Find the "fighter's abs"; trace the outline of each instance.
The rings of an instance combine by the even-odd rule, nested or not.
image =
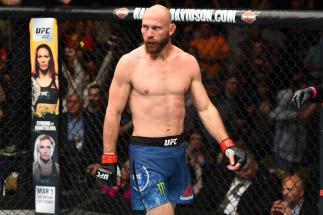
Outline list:
[[[129,103],[132,114],[134,127],[134,133],[137,132],[137,135],[146,136],[146,134],[160,137],[170,135],[176,135],[181,133],[183,129],[183,124],[185,112],[184,96],[188,90],[191,83],[191,78],[185,64],[174,61],[169,61],[164,63],[146,60],[139,60],[138,64],[133,69],[131,73],[131,83],[132,87],[129,99]]]
[[[137,135],[145,136],[155,134],[158,136],[174,135],[178,134],[182,132],[183,123],[185,112],[185,108],[183,95],[168,95],[164,96],[150,95],[141,95],[137,93],[133,92],[130,97],[129,101],[134,127],[134,132],[138,133]]]

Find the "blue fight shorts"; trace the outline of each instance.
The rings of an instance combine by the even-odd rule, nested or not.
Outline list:
[[[178,136],[174,136],[158,138],[152,138],[133,136],[130,140],[129,154],[130,164],[130,175],[131,197],[132,209],[135,210],[146,211],[155,207],[169,202],[183,204],[188,204],[193,202],[193,193],[190,175],[186,160],[184,139],[182,135]]]

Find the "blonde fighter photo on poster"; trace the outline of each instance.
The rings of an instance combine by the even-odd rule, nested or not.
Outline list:
[[[35,184],[40,185],[51,185],[55,184],[58,179],[59,173],[59,164],[53,159],[54,155],[55,147],[55,143],[54,139],[50,136],[46,134],[42,134],[37,137],[37,138],[35,142],[34,151],[33,174],[34,185]]]
[[[40,117],[47,113],[52,114],[58,114],[59,90],[58,79],[57,74],[55,68],[55,64],[53,54],[51,48],[46,44],[40,44],[36,49],[35,54],[34,65],[34,69],[32,77],[32,106],[33,114]]]

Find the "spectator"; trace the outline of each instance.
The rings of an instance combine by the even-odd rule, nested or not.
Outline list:
[[[7,94],[8,96],[8,88],[11,78],[9,74],[7,63],[8,61],[8,50],[5,48],[1,48],[0,51],[0,87],[1,85],[6,96]]]
[[[283,181],[282,186],[282,200],[277,200],[273,202],[271,209],[271,215],[315,215],[319,214],[318,207],[315,202],[311,201],[307,198],[305,198],[305,186],[303,180],[297,175],[287,176]]]
[[[238,129],[237,119],[239,115],[239,111],[242,111],[240,103],[240,99],[241,99],[239,95],[240,83],[238,77],[234,75],[233,75],[226,77],[224,83],[223,94],[222,92],[216,101],[215,99],[215,104],[217,107],[221,115],[223,121],[230,135],[234,135],[235,133]],[[240,109],[237,108],[239,107]]]
[[[199,193],[204,184],[203,182],[202,171],[204,164],[205,166],[206,160],[206,151],[203,150],[203,145],[206,144],[206,140],[201,132],[195,131],[190,134],[186,149],[188,163],[191,170],[193,189],[194,196],[195,195],[199,194]]]
[[[320,44],[318,41],[316,44],[310,47],[307,51],[304,61],[304,66],[308,71],[312,79],[314,84],[318,84],[321,83],[321,77],[322,69],[320,55]],[[321,36],[321,40],[323,40],[323,32],[322,30],[320,34]]]
[[[56,4],[62,5],[64,5],[71,4],[69,3],[73,0],[50,0],[45,2],[40,0],[5,0],[1,0],[1,3],[4,5],[15,5],[32,6],[43,6],[58,5]]]
[[[89,75],[93,78],[89,79],[93,82],[90,82],[87,86],[97,85],[102,89],[106,89],[108,88],[108,84],[112,78],[113,74],[110,72],[111,68],[112,60],[114,59],[115,55],[116,48],[118,44],[118,39],[116,35],[110,35],[109,39],[103,44],[98,45],[98,49],[102,49],[107,50],[103,59],[102,58],[102,63],[98,71],[97,72],[97,67],[95,61],[94,55],[93,54],[85,55],[85,62],[86,70],[87,68]],[[88,101],[87,102],[88,94],[88,88],[83,92],[83,96],[85,99],[85,105],[87,105]]]
[[[123,164],[121,169],[120,172],[120,176],[117,177],[117,186],[110,188],[112,187],[105,186],[101,186],[101,189],[107,191],[107,195],[111,198],[115,198],[118,196],[123,200],[131,201],[130,200],[130,164],[129,160],[126,160]]]
[[[233,9],[248,8],[252,8],[251,5],[252,4],[256,3],[259,1],[250,2],[252,1],[248,1],[230,0],[213,0],[213,5],[217,8],[229,8]],[[264,3],[266,3],[265,1]]]
[[[62,4],[60,5],[69,5],[70,4],[72,0],[58,0],[56,1]]]
[[[82,112],[82,101],[81,97],[77,94],[73,94],[68,96],[67,103],[67,111],[62,114],[63,118],[66,118],[67,126],[67,137],[68,141],[75,141],[76,147],[78,151],[82,151],[84,142],[84,118]]]
[[[118,142],[117,149],[119,157],[119,159],[121,162],[125,162],[129,157],[128,152],[129,146],[129,142],[133,129],[132,119],[131,116],[132,116],[130,112],[129,107],[126,107],[121,116],[120,124],[120,128],[118,138]]]
[[[212,150],[214,147],[210,145],[207,140],[202,131],[198,130],[192,130],[189,135],[186,148],[186,153],[191,176],[192,180],[192,190],[195,196],[195,206],[192,206],[198,208],[202,206],[206,209],[208,207],[207,204],[209,200],[209,196],[212,195],[209,191],[208,185],[213,182],[211,182],[212,178],[209,176],[213,175],[209,173],[213,171],[211,166],[215,163],[216,153]]]
[[[278,178],[267,170],[266,167],[256,161],[254,155],[250,151],[246,150],[247,158],[247,164],[241,169],[231,173],[219,167],[215,173],[223,176],[218,178],[220,179],[215,187],[217,195],[214,195],[215,204],[218,206],[216,214],[220,215],[225,214],[230,214],[249,215],[253,214],[262,215],[269,214],[272,201],[280,197],[280,182]],[[219,198],[224,197],[223,200]]]
[[[0,85],[0,105],[4,105],[6,100],[6,96],[3,88],[1,84]]]
[[[7,117],[6,112],[4,107],[0,105],[0,166],[6,168],[1,168],[0,175],[0,190],[2,189],[3,183],[5,179],[12,171],[16,171],[20,170],[21,165],[20,162],[16,161],[16,159],[12,159],[11,151],[10,148],[9,139],[7,134],[8,134],[9,127],[7,125]]]
[[[271,46],[272,44],[272,48],[276,49],[278,50],[272,50],[278,52],[276,51],[284,50],[286,47],[286,37],[283,32],[279,29],[271,27],[268,26],[261,31],[261,38],[270,43]]]
[[[310,6],[310,1],[311,2],[314,2],[310,0],[311,1],[295,0],[291,0],[290,3],[290,9],[293,10],[300,10],[309,9],[306,7]],[[307,2],[309,3],[309,5],[304,4]]]
[[[75,32],[79,33],[80,37],[80,47],[87,53],[93,53],[94,50],[96,45],[96,41],[94,33],[95,33],[95,29],[92,28],[94,25],[93,21],[89,20],[85,21],[83,20],[77,20],[75,24]]]
[[[38,185],[40,184],[45,185],[53,185],[57,182],[59,174],[59,167],[58,163],[53,160],[53,156],[55,149],[55,142],[54,140],[51,136],[44,134],[38,136],[35,143],[34,152],[33,175],[34,183]]]
[[[120,188],[123,190],[122,195],[122,199],[130,201],[130,163],[128,159],[127,161],[125,161],[121,169],[120,184]]]
[[[106,50],[107,50],[104,56],[104,58],[101,65],[96,77],[95,76],[94,83],[95,83],[99,85],[103,88],[107,88],[109,86],[104,86],[104,84],[110,79],[108,78],[112,79],[112,75],[109,71],[113,58],[114,59],[119,42],[117,35],[113,34],[111,34],[107,41],[103,44],[100,45],[105,47],[103,48]]]
[[[103,93],[99,85],[93,85],[88,88],[88,105],[85,109],[83,116],[84,116],[85,128],[85,143],[86,149],[88,156],[86,157],[90,160],[87,162],[91,164],[87,168],[93,175],[98,167],[100,156],[102,153],[102,145],[103,139],[102,134],[103,128],[103,124],[105,113],[105,109],[106,105],[103,98]]]
[[[97,76],[97,72],[96,58],[94,54],[89,52],[85,52],[83,55],[82,64],[83,65],[86,72],[89,76],[89,80],[90,82],[94,80]]]
[[[180,46],[183,47],[190,49],[193,46],[190,46],[190,42],[191,42],[193,38],[197,36],[196,25],[195,25],[192,23],[188,23],[183,26],[178,26],[179,29],[177,30],[181,31],[181,34],[178,35],[174,35],[175,38],[179,37]],[[188,52],[191,54],[193,54],[193,56],[198,57],[197,54],[197,50],[195,46],[196,51],[193,52],[195,53]]]
[[[8,134],[8,126],[6,124],[6,111],[3,105],[0,105],[0,149],[4,148],[8,143],[7,132]]]
[[[245,127],[249,127],[248,133],[244,137],[246,146],[256,154],[257,160],[262,160],[266,155],[271,154],[273,134],[272,129],[273,131],[273,124],[270,118],[269,114],[272,109],[273,103],[271,94],[270,89],[265,83],[261,82],[256,84],[257,89],[256,90],[256,94],[252,100],[248,102],[247,111],[246,118],[245,116],[247,126]]]
[[[201,66],[201,70],[205,70],[207,74],[211,76],[218,75],[220,72],[220,66],[221,62],[229,56],[230,50],[230,46],[223,35],[217,34],[213,34],[211,26],[207,23],[202,23],[198,30],[199,36],[195,38],[191,41],[190,45],[197,48],[198,52],[197,58]]]
[[[86,153],[84,149],[85,129],[85,122],[84,117],[82,113],[82,101],[81,97],[77,94],[72,94],[67,97],[67,111],[61,114],[61,127],[60,136],[61,134],[60,158],[62,173],[62,179],[63,189],[76,189],[82,183],[85,181],[88,153]]]
[[[66,91],[67,95],[77,94],[83,97],[83,93],[85,90],[90,80],[89,74],[85,71],[83,63],[83,53],[79,46],[80,40],[80,36],[77,32],[73,32],[70,37],[70,43],[65,49],[65,58],[62,64],[62,73],[64,77],[67,81]],[[63,100],[63,105],[64,111],[66,111],[65,106],[66,108],[66,97]]]
[[[227,37],[229,45],[230,43],[230,47],[232,50],[232,54],[234,55],[236,51],[239,51],[241,46],[248,38],[248,28],[245,27],[247,26],[231,25],[225,25],[224,27]]]
[[[172,4],[170,0],[155,0],[153,4],[160,4],[168,8],[171,8],[172,6]]]
[[[20,5],[21,4],[21,0],[1,0],[1,3],[4,5]]]
[[[271,3],[271,1],[263,0],[253,0],[251,1],[250,2],[249,7],[254,9],[263,10],[270,9]]]
[[[19,178],[23,178],[24,187],[19,185],[19,191],[26,195],[30,195],[30,199],[32,199],[32,172],[31,170],[33,159],[24,160],[25,156],[21,157],[17,156],[21,153],[28,152],[26,153],[32,155],[30,144],[25,144],[30,142],[31,133],[31,119],[30,115],[31,111],[30,98],[31,86],[30,82],[25,78],[30,76],[30,58],[28,58],[29,47],[25,42],[30,40],[28,30],[24,30],[17,33],[11,32],[8,43],[8,61],[6,65],[6,77],[10,78],[10,81],[5,81],[8,86],[2,85],[5,89],[6,96],[5,113],[5,126],[8,128],[5,134],[8,141],[5,143],[4,156],[0,156],[8,162],[1,163],[1,167],[6,167],[0,170],[1,174],[8,175],[13,171],[19,172],[20,176]],[[8,19],[9,25],[7,26],[7,30],[28,29],[28,23],[25,18],[20,17],[16,19]],[[18,0],[2,0],[1,3],[8,5],[16,5],[21,2]],[[16,198],[15,201],[16,206],[26,202],[26,199]],[[2,179],[0,175],[0,182]],[[5,156],[9,154],[11,156]]]
[[[294,108],[289,102],[293,95],[294,91],[305,87],[306,85],[304,77],[300,73],[296,73],[292,75],[292,86],[288,88],[282,90],[278,92],[277,97],[277,105],[273,111],[271,111],[270,116],[275,122],[275,132],[273,142],[273,162],[276,167],[288,173],[293,174],[300,166],[303,156],[304,151],[306,147],[306,132],[305,123],[309,118],[312,114],[315,109],[315,103],[308,106],[300,112],[297,112]]]
[[[253,85],[261,82],[265,82],[265,83],[269,82],[272,72],[273,72],[271,63],[273,63],[268,58],[265,45],[263,41],[257,41],[253,43],[253,44],[251,56],[251,60],[249,65],[251,73],[249,75],[251,79],[251,84]]]
[[[94,177],[90,177],[90,174],[94,175],[99,165],[99,160],[101,159],[102,149],[102,138],[104,113],[104,109],[102,109],[103,98],[99,86],[94,86],[89,89],[90,100],[89,105],[84,111],[83,109],[82,98],[76,94],[69,95],[67,98],[67,112],[61,113],[60,128],[61,128],[60,135],[61,137],[60,158],[63,180],[63,189],[72,189],[76,190],[78,186],[83,186],[85,188],[90,188],[94,186],[95,182]]]
[[[100,86],[95,84],[93,85],[91,85],[88,89],[88,104],[85,109],[85,111],[89,114],[99,114],[99,116],[97,117],[92,117],[95,118],[99,118],[100,115],[101,117],[102,112],[105,112],[105,105],[106,105],[103,98],[103,92]]]

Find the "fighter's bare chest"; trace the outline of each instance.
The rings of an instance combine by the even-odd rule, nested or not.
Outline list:
[[[185,94],[189,87],[190,86],[191,78],[188,71],[183,67],[161,66],[140,66],[132,71],[132,85],[134,90],[141,94],[150,95],[154,95],[154,94],[158,95],[177,94]]]

